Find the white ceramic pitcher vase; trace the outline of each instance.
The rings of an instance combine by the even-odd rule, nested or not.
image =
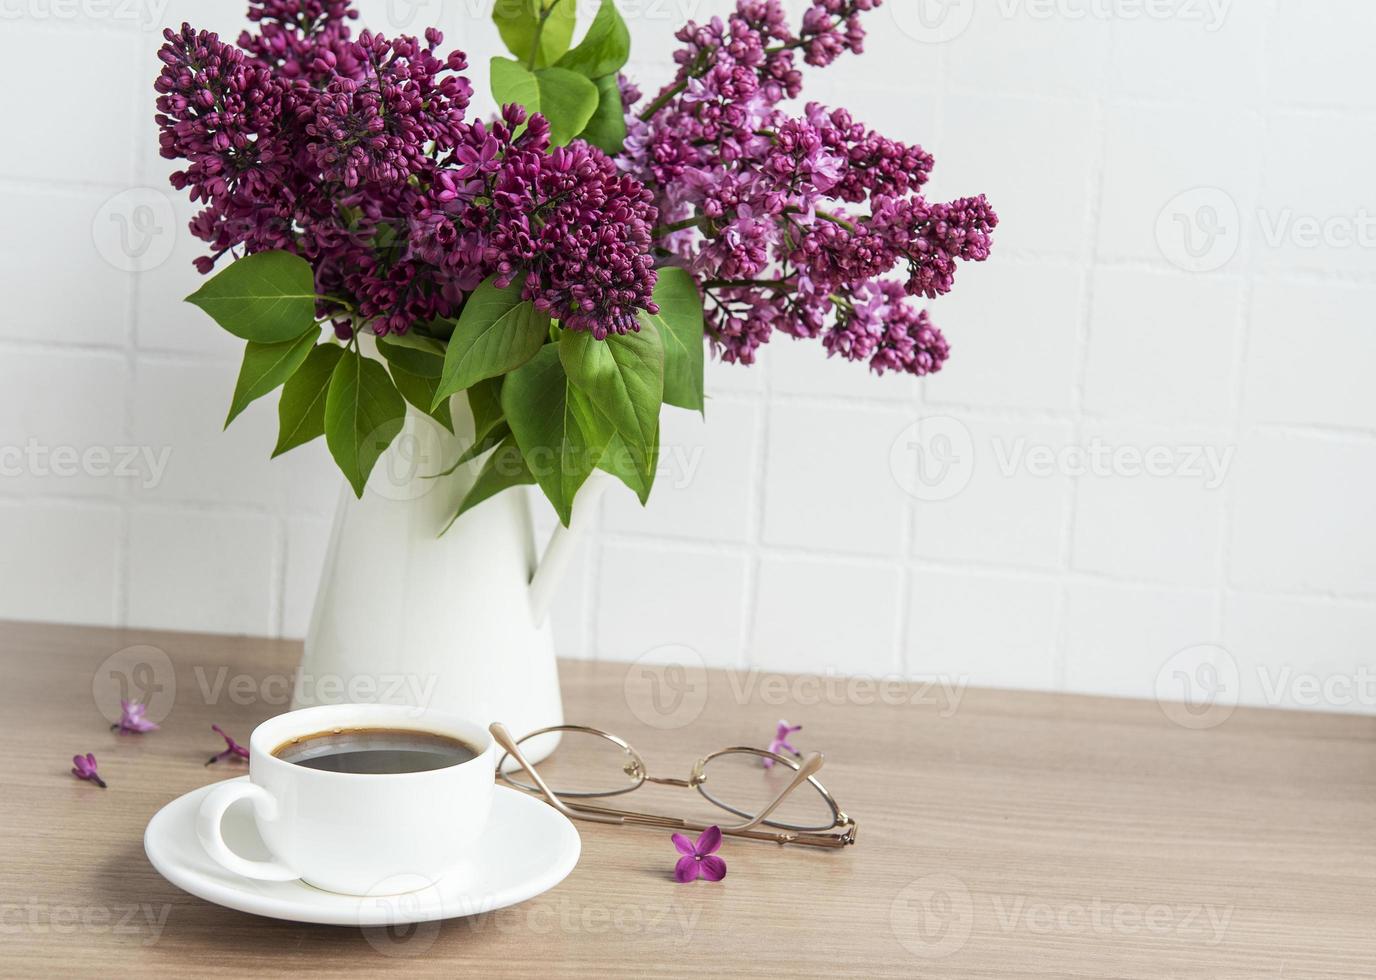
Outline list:
[[[377,463],[361,500],[345,484],[338,505],[295,688],[293,707],[353,701],[419,704],[485,724],[499,720],[517,735],[564,722],[548,607],[600,497],[612,478],[596,471],[576,498],[569,528],[557,527],[542,559],[538,559],[527,494],[518,489],[501,492],[468,511],[444,532],[480,466],[468,464],[447,477],[431,478],[450,466],[473,441],[473,420],[463,395],[451,400],[455,435],[412,408],[402,433]],[[549,755],[558,740],[540,739],[532,762]]]

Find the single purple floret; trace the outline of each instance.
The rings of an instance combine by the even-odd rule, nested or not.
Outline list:
[[[777,723],[775,736],[768,745],[768,751],[775,754],[781,754],[785,751],[797,757],[802,755],[787,739],[790,734],[802,729],[801,725],[791,725],[785,720],[781,720]],[[775,760],[767,757],[762,757],[762,763],[765,768],[772,768],[775,764]]]
[[[206,764],[207,766],[226,758],[247,760],[249,756],[249,750],[235,741],[232,737],[223,731],[218,725],[212,724],[211,728],[223,738],[226,744],[226,748],[209,759]]]
[[[78,754],[73,757],[73,765],[71,772],[79,779],[92,782],[104,790],[108,786],[97,771],[97,763],[93,754],[88,753],[83,756]]]
[[[720,881],[726,876],[727,868],[725,861],[714,853],[720,848],[723,836],[719,827],[714,825],[704,830],[695,843],[683,834],[675,833],[671,838],[676,848],[682,856],[676,863],[674,874],[677,883],[690,883],[701,877],[709,881]]]
[[[121,716],[118,722],[110,726],[112,730],[118,730],[121,734],[128,733],[144,733],[158,730],[160,726],[144,716],[148,706],[139,702],[133,702],[121,699]]]

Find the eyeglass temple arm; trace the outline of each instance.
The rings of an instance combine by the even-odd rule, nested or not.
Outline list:
[[[752,829],[764,821],[783,803],[785,799],[822,768],[825,758],[819,753],[813,752],[807,754],[802,760],[792,780],[774,799],[769,805],[751,819],[743,823],[719,826],[722,831],[744,831]]]
[[[545,797],[551,806],[570,819],[581,819],[596,822],[621,825],[625,823],[623,818],[606,814],[592,813],[580,811],[576,812],[564,803],[547,785],[532,764],[528,762],[507,729],[499,722],[494,722],[489,727],[489,731],[493,738],[512,758],[516,760]]]

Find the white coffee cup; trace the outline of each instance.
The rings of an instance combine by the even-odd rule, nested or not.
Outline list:
[[[227,870],[249,878],[278,881],[300,879],[321,889],[351,895],[375,895],[410,890],[439,880],[478,845],[488,818],[494,789],[495,745],[486,727],[452,716],[408,706],[379,704],[342,704],[311,707],[285,713],[260,724],[249,739],[249,779],[224,782],[205,797],[198,814],[197,834],[206,852]],[[414,731],[454,737],[478,751],[476,758],[448,767],[426,771],[378,774],[323,771],[276,758],[273,751],[296,738],[358,727]],[[246,859],[228,848],[220,828],[225,811],[239,799],[251,799],[257,828],[273,859],[264,861]]]

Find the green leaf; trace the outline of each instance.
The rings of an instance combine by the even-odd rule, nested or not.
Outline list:
[[[567,376],[591,401],[636,458],[642,473],[648,476],[652,452],[657,436],[663,392],[664,353],[657,331],[643,329],[623,335],[613,334],[599,341],[586,331],[565,331],[559,341],[559,355]]]
[[[595,85],[581,74],[558,67],[538,69],[535,73],[539,91],[539,110],[549,122],[551,131],[551,146],[562,146],[574,140],[584,129],[599,105],[599,94]]]
[[[511,439],[503,442],[486,462],[445,530],[464,513],[476,505],[502,491],[515,486],[535,484],[535,479],[528,469],[521,451]]]
[[[657,472],[659,452],[659,433],[656,429],[649,454],[638,454],[632,451],[618,435],[614,434],[603,456],[599,461],[598,468],[618,478],[637,495],[642,505],[647,502]],[[644,460],[647,455],[652,462],[646,467]]]
[[[544,26],[539,32],[539,46],[536,56],[535,67],[542,68],[553,64],[569,50],[576,22],[576,0],[546,0]]]
[[[319,337],[319,331],[313,323],[311,328],[297,339],[271,344],[248,342],[228,415],[224,424],[226,428],[252,401],[267,394],[288,380],[307,358]]]
[[[510,426],[504,421],[500,421],[494,428],[477,439],[472,446],[461,455],[458,461],[460,465],[478,458],[511,436]]]
[[[556,66],[578,72],[588,78],[598,78],[618,72],[627,62],[630,52],[630,34],[613,0],[603,0],[597,14],[586,35],[578,45],[558,59]]]
[[[622,152],[627,132],[624,107],[617,76],[613,74],[594,79],[594,84],[600,94],[597,108],[579,137],[613,156]]]
[[[583,131],[599,105],[599,94],[596,86],[583,75],[560,68],[541,68],[532,73],[520,64],[507,58],[493,57],[490,67],[491,86],[495,100],[502,105],[513,103],[523,105],[529,113],[541,112],[550,123],[552,146],[566,145]]]
[[[326,397],[332,374],[344,352],[343,348],[333,343],[322,343],[312,349],[301,366],[285,383],[278,407],[279,425],[279,436],[272,454],[273,458],[324,434]]]
[[[540,111],[541,104],[539,84],[535,76],[521,64],[510,59],[499,57],[492,57],[490,64],[490,84],[493,96],[499,106],[513,103],[523,105],[530,114]]]
[[[502,402],[509,426],[531,472],[566,526],[570,520],[574,496],[595,467],[612,436],[612,429],[587,398],[567,379],[554,344],[541,350],[531,361],[507,376],[502,387]]]
[[[572,38],[576,19],[576,0],[545,0],[543,12],[539,0],[496,0],[493,13],[493,17],[503,41],[516,59],[522,64],[532,64],[531,54],[538,35],[539,40],[533,63],[533,67],[540,68],[551,64],[567,51]],[[541,28],[542,13],[544,22]]]
[[[528,61],[539,21],[538,12],[538,0],[495,0],[492,18],[504,43],[512,54],[523,63]]]
[[[445,346],[437,340],[409,332],[404,334],[391,334],[376,339],[377,349],[388,362],[411,374],[424,378],[439,379],[442,375]]]
[[[306,260],[285,251],[271,251],[252,254],[231,263],[186,299],[213,317],[228,332],[245,340],[268,344],[297,339],[314,324],[316,296],[312,268]]]
[[[423,327],[424,335],[442,342],[446,342],[453,332],[456,322],[452,319],[436,317]]]
[[[435,405],[435,394],[439,383],[438,378],[419,376],[408,371],[393,362],[390,367],[393,380],[398,390],[406,401],[436,421],[452,434],[454,430],[450,407],[448,399],[441,399]]]
[[[536,310],[531,302],[521,300],[521,284],[515,281],[504,289],[494,286],[495,277],[491,277],[477,287],[469,297],[447,348],[441,382],[436,398],[446,398],[483,380],[505,374],[530,360],[540,348],[548,333],[550,317]]]
[[[661,310],[658,315],[640,314],[641,324],[651,324],[660,334],[665,353],[664,401],[669,404],[701,412],[704,408],[704,331],[702,299],[690,274],[681,268],[669,267],[658,270],[658,281],[652,297]]]
[[[342,356],[332,374],[325,404],[325,435],[331,453],[358,497],[362,496],[368,477],[381,454],[402,429],[407,405],[381,363],[351,350]]]
[[[427,479],[435,479],[450,476],[462,466],[480,457],[511,437],[511,432],[508,425],[503,420],[488,434],[477,440],[449,467],[440,473],[423,477]]]
[[[466,394],[475,425],[475,440],[479,441],[502,421],[503,415],[500,399],[502,380],[498,377],[478,382],[468,388]]]

